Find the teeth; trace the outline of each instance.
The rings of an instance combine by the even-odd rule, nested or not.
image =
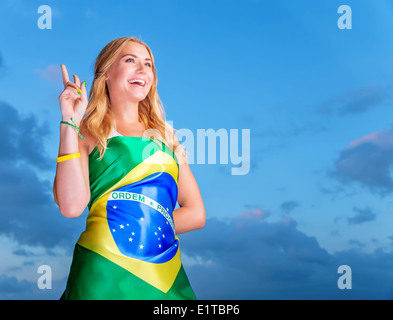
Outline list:
[[[143,86],[145,85],[145,81],[137,79],[133,79],[128,82],[130,83],[134,83],[138,82],[139,83]]]

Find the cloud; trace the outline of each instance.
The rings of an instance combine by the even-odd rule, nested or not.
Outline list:
[[[357,240],[353,239],[352,239],[348,241],[348,244],[352,245],[350,246],[355,246],[360,248],[365,247],[365,244]]]
[[[329,254],[318,245],[315,238],[308,237],[296,229],[296,222],[289,217],[274,223],[268,223],[263,220],[257,221],[255,219],[243,216],[238,216],[226,222],[215,219],[209,219],[205,228],[185,235],[180,240],[187,256],[200,257],[204,261],[210,261],[209,265],[194,265],[189,268],[195,274],[197,289],[202,294],[199,299],[250,299],[273,298],[290,294],[289,288],[298,285],[303,281],[308,282],[314,275],[312,270],[324,269],[332,263]]]
[[[284,201],[280,206],[281,211],[282,211],[286,214],[288,214],[301,204],[297,203],[299,202],[293,201]]]
[[[52,188],[51,184],[47,181],[40,181],[34,171],[30,168],[22,166],[18,168],[10,166],[6,167],[2,165],[0,168],[0,200],[2,204],[2,213],[0,216],[0,234],[6,235],[15,239],[21,244],[40,245],[49,249],[59,245],[71,247],[70,239],[75,238],[75,233],[82,228],[81,218],[73,219],[68,219],[62,216],[54,202],[51,192]]]
[[[60,280],[52,280],[52,289],[39,289],[36,281],[20,280],[12,276],[0,275],[0,300],[33,300],[31,299],[40,300],[57,300],[60,298],[65,286],[64,283],[66,279]],[[37,274],[37,281],[40,275],[41,274]]]
[[[375,193],[379,193],[380,195],[384,195],[393,191],[393,180],[390,172],[393,164],[393,155],[392,151],[393,143],[393,129],[374,133],[352,142],[345,149],[341,151],[338,158],[334,164],[334,168],[330,174],[344,184],[354,183],[358,183],[366,187]]]
[[[254,220],[262,220],[266,218],[270,215],[270,212],[268,210],[264,210],[257,208],[259,209],[255,209],[252,211],[241,212],[240,217],[246,218]]]
[[[16,166],[22,162],[26,165],[35,167],[41,169],[47,170],[53,167],[48,157],[45,153],[44,146],[44,139],[49,134],[48,129],[48,124],[46,123],[42,125],[38,124],[38,120],[34,115],[26,116],[20,115],[17,110],[8,104],[0,100],[0,111],[2,116],[0,118],[0,134],[2,138],[0,143],[0,147],[2,151],[0,154],[0,163],[7,165]]]
[[[370,208],[360,209],[356,207],[355,207],[352,209],[358,213],[354,216],[348,219],[349,224],[361,224],[365,222],[372,221],[376,219],[376,215]]]
[[[6,71],[6,68],[3,57],[1,51],[0,53],[0,78],[1,78],[5,75]]]
[[[42,70],[43,69],[34,69],[34,73],[35,72],[41,75],[42,78],[49,81],[54,83],[58,83],[62,81],[62,78],[60,66],[49,65],[46,69]]]
[[[9,277],[4,275],[0,275],[0,298],[5,299],[18,299],[19,296],[25,292],[30,292],[33,288],[33,284],[30,282],[26,280],[19,281],[14,277]]]
[[[74,244],[70,241],[81,228],[84,223],[83,219],[67,219],[61,215],[53,199],[52,182],[38,179],[37,170],[55,172],[54,162],[46,153],[44,149],[44,138],[48,133],[47,126],[38,124],[37,118],[33,115],[27,116],[20,115],[16,109],[4,102],[0,102],[0,111],[2,115],[0,119],[0,134],[2,138],[0,145],[1,150],[0,157],[0,200],[2,204],[2,213],[0,217],[0,234],[16,239],[20,244],[39,245],[49,249],[59,245],[65,246],[71,249]]]
[[[79,234],[84,230],[86,215],[75,219],[67,219],[61,215],[53,198],[52,181],[39,179],[38,172],[55,172],[55,160],[44,151],[45,139],[49,133],[46,124],[39,124],[37,118],[33,115],[21,115],[15,108],[0,100],[0,133],[2,137],[0,144],[0,201],[2,205],[0,220],[0,237],[3,243],[12,243],[12,248],[2,253],[8,259],[1,264],[0,285],[0,299],[59,299],[65,286],[64,275],[68,270],[72,255],[72,251]],[[38,279],[36,272],[38,266],[48,261],[53,268],[56,277],[53,281],[53,290],[40,290],[32,279]]]
[[[390,89],[386,87],[378,86],[367,86],[354,91],[348,92],[342,95],[334,97],[331,99],[319,105],[316,109],[317,113],[322,114],[328,115],[335,114],[343,115],[350,114],[358,114],[363,113],[369,110],[369,109],[383,105],[387,105],[387,101],[390,96]]]
[[[393,296],[393,276],[391,272],[393,265],[393,254],[378,250],[369,255],[354,249],[331,254],[321,247],[316,239],[298,230],[296,221],[289,217],[276,222],[269,222],[240,215],[226,221],[215,219],[208,219],[204,229],[181,235],[180,240],[182,251],[189,261],[193,260],[189,265],[185,264],[185,268],[198,299],[385,299]],[[352,290],[339,290],[336,282],[340,276],[337,272],[338,267],[343,264],[350,265],[354,275]]]

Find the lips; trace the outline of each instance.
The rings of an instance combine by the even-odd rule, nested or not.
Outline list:
[[[132,79],[128,79],[128,81],[131,85],[135,85],[139,87],[144,87],[146,83],[146,82],[147,81],[142,78],[130,78]]]

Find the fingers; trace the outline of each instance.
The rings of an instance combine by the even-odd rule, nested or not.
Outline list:
[[[81,84],[81,97],[82,101],[87,101],[87,96],[86,81],[83,81]]]
[[[67,70],[65,65],[61,64],[62,75],[64,87],[68,86],[67,85],[68,80],[69,82],[69,78]]]
[[[70,81],[69,80],[66,84],[66,88],[69,87],[71,87],[77,90],[78,93],[80,94],[82,91],[79,86],[78,86],[74,83]]]
[[[80,81],[78,77],[79,76],[74,75],[73,74],[75,84],[79,87],[80,87]]]
[[[78,76],[74,75],[73,74],[74,82],[69,81],[69,77],[67,69],[65,65],[63,64],[61,64],[61,66],[63,82],[65,89],[69,86],[70,86],[76,89],[79,95],[80,93],[81,95],[82,91],[80,88],[80,80]]]

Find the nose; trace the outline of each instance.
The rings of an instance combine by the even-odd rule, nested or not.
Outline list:
[[[144,74],[146,73],[146,66],[142,63],[144,62],[140,62],[139,64],[138,62],[138,66],[137,71]]]

